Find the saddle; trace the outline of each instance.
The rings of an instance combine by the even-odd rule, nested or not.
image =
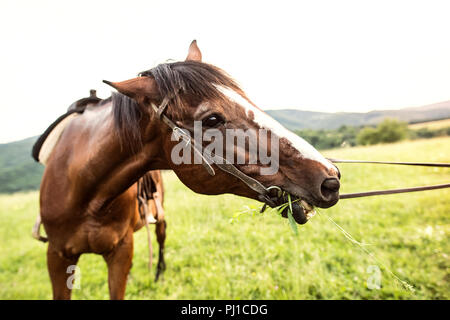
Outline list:
[[[33,146],[32,151],[32,156],[35,161],[40,163],[45,164],[51,151],[65,127],[69,123],[71,119],[78,115],[83,113],[89,104],[97,104],[103,100],[96,96],[96,90],[90,90],[90,94],[89,97],[83,98],[76,101],[70,105],[66,113],[62,115],[53,122],[44,132],[38,139]],[[41,150],[43,152],[41,155]]]
[[[86,108],[88,104],[98,104],[103,99],[98,98],[96,94],[96,90],[91,89],[89,97],[83,98],[76,101],[70,105],[67,111],[67,112],[76,111],[79,113],[83,113]]]

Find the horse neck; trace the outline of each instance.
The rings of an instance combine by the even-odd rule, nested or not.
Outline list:
[[[86,203],[95,211],[103,207],[126,190],[148,171],[166,168],[166,162],[160,145],[159,122],[149,121],[149,116],[143,117],[141,125],[141,133],[144,138],[143,143],[136,149],[132,149],[128,146],[121,145],[117,131],[114,126],[113,116],[111,110],[111,106],[105,105],[97,109],[86,110],[73,129],[77,136],[72,155],[75,161],[71,161],[69,171],[75,174],[74,192],[83,192],[82,196],[77,198]]]

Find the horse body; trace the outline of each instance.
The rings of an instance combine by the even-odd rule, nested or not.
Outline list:
[[[50,257],[48,266],[54,289],[54,298],[70,298],[70,291],[60,279],[62,272],[67,273],[67,266],[74,265],[82,253],[94,253],[104,255],[110,269],[114,269],[114,265],[131,266],[132,248],[132,233],[144,225],[139,215],[137,203],[137,186],[135,182],[150,169],[149,165],[141,160],[137,160],[122,150],[117,138],[113,133],[112,126],[111,101],[99,106],[87,108],[83,114],[77,117],[66,127],[48,160],[41,184],[40,198],[41,208],[41,217],[49,242],[48,254]],[[122,281],[113,275],[122,284],[120,292],[111,292],[111,297],[123,298],[124,285],[128,271],[121,273]],[[165,222],[161,221],[156,225],[158,240],[165,237]],[[125,247],[118,254],[121,258],[113,259],[119,247]],[[156,182],[161,185],[160,175],[152,174],[160,181]],[[139,159],[153,159],[146,156]],[[160,187],[159,193],[163,193]]]
[[[48,268],[52,283],[54,299],[69,299],[71,291],[67,284],[69,266],[76,264],[80,255],[88,252],[101,254],[107,263],[110,294],[111,299],[123,299],[133,253],[133,232],[141,226],[136,200],[137,190],[136,181],[150,170],[172,169],[183,183],[195,192],[206,194],[230,193],[262,201],[271,206],[277,205],[265,192],[264,198],[259,190],[270,191],[269,186],[273,186],[296,199],[292,205],[294,217],[298,223],[305,223],[313,206],[330,207],[339,200],[339,170],[300,138],[289,133],[250,102],[243,92],[228,75],[216,67],[201,62],[201,54],[195,42],[191,44],[186,62],[159,65],[136,78],[116,83],[107,82],[120,92],[94,107],[87,107],[83,114],[73,119],[61,135],[48,160],[41,185],[40,203],[42,220],[49,240],[47,256]],[[279,136],[280,142],[279,147],[270,148],[270,153],[279,153],[276,163],[280,169],[270,174],[262,174],[262,162],[237,164],[218,171],[212,176],[210,171],[195,163],[175,163],[171,153],[179,142],[171,139],[177,125],[188,129],[196,121],[205,124],[205,128],[213,128],[224,134],[227,130],[240,129],[268,129],[269,135],[263,136],[256,133],[258,141],[263,143],[266,149],[273,146],[269,136]],[[160,221],[156,226],[158,241],[160,245],[160,258],[157,276],[164,267],[162,252],[165,235],[165,223]],[[224,148],[247,158],[252,154],[243,147],[228,147],[224,142]],[[160,108],[155,112],[156,105],[163,105],[165,100],[167,109]],[[225,94],[220,88],[231,90],[233,94]],[[216,162],[216,168],[225,168]]]

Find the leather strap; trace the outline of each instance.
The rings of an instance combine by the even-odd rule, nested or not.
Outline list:
[[[170,99],[166,97],[166,98],[163,99],[163,101],[159,107],[157,108],[156,113],[160,120],[167,107],[170,100]]]
[[[268,193],[269,189],[264,186],[258,181],[256,179],[252,178],[245,174],[234,166],[234,165],[230,163],[225,159],[221,157],[215,156],[222,159],[223,161],[222,163],[218,162],[214,162],[215,165],[220,169],[236,177],[242,181],[249,187],[256,192],[261,195],[265,195]]]
[[[165,98],[159,107],[152,103],[152,108],[163,122],[169,126],[177,137],[183,139],[192,149],[196,153],[200,155],[203,161],[202,162],[208,173],[214,176],[216,174],[211,164],[215,164],[219,169],[232,175],[244,182],[248,187],[264,197],[268,194],[269,190],[258,181],[255,179],[248,176],[238,169],[224,158],[216,155],[209,156],[202,153],[201,147],[196,146],[190,135],[188,130],[177,125],[165,115],[162,113],[167,106],[170,99]],[[212,156],[219,159],[221,161],[214,161]]]

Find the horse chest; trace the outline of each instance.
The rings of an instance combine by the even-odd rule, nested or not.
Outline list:
[[[125,236],[129,230],[134,228],[137,211],[130,208],[129,202],[121,204],[123,196],[121,196],[104,208],[98,208],[95,203],[91,204],[89,210],[79,211],[80,214],[67,215],[68,218],[66,224],[70,226],[62,235],[59,231],[63,251],[68,255],[75,255],[83,253],[91,253],[104,254],[112,251],[120,242]]]
[[[122,237],[120,231],[113,228],[109,226],[103,226],[89,231],[87,237],[89,247],[89,251],[100,254],[109,252],[113,250],[117,245]]]
[[[126,226],[114,224],[104,223],[97,221],[91,221],[87,220],[80,224],[75,232],[68,234],[65,242],[64,249],[63,248],[65,255],[71,256],[83,253],[91,253],[104,254],[113,250],[124,236],[127,230]]]

